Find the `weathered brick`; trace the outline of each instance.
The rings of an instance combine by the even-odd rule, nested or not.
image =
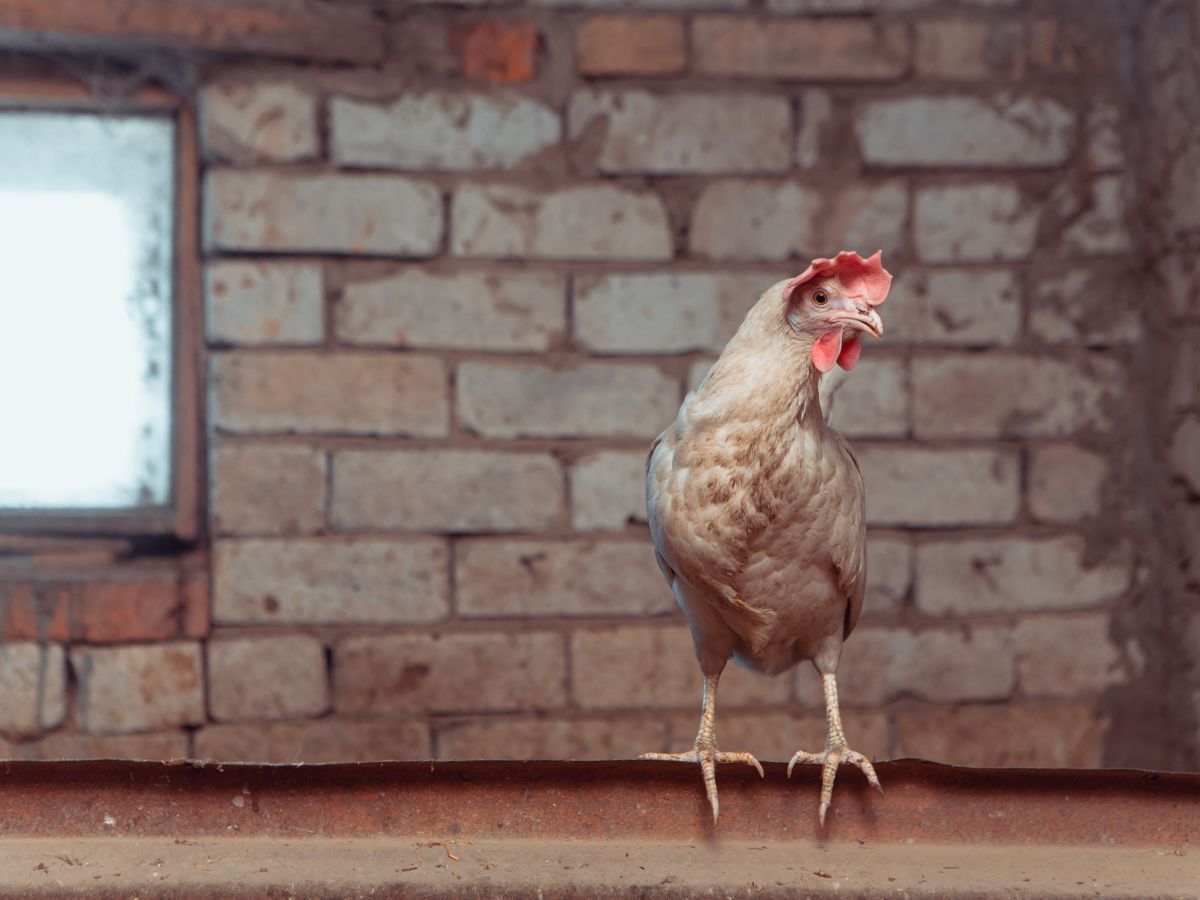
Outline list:
[[[644,76],[673,75],[682,71],[686,62],[684,28],[681,18],[667,15],[631,16],[625,15],[602,15],[588,18],[579,27],[576,33],[575,53],[577,71],[584,76]]]
[[[1003,699],[1012,695],[1016,682],[1015,656],[1012,634],[1007,628],[976,626],[926,630],[914,633],[890,626],[857,628],[847,642],[837,671],[840,700],[848,707],[882,705],[907,694],[923,699],[941,702]],[[812,708],[821,708],[822,702],[819,680],[806,676],[799,683],[801,703]]]
[[[259,0],[223,0],[219,2],[181,3],[143,2],[129,3],[117,9],[87,5],[44,4],[37,0],[7,3],[3,9],[4,28],[24,32],[31,43],[68,39],[68,45],[86,44],[100,50],[106,45],[147,48],[174,58],[190,57],[186,50],[207,50],[219,55],[300,59],[368,65],[381,61],[384,54],[385,28],[369,8],[356,5],[304,4],[265,4]],[[172,78],[165,74],[153,80]]]
[[[1020,467],[1016,452],[985,449],[932,448],[911,446],[857,444],[855,449],[867,486],[867,522],[872,525],[948,527],[970,525],[1009,524],[1015,520],[1020,503]]]
[[[696,70],[706,74],[774,79],[804,79],[870,81],[896,79],[906,71],[910,47],[906,28],[900,23],[879,24],[866,19],[796,20],[702,16],[694,20],[692,34]]]
[[[1020,705],[1009,703],[954,707],[924,706],[901,709],[895,716],[897,732],[896,756],[923,758],[964,766],[1001,767],[1095,768],[1103,765],[1102,756],[1109,721],[1086,706],[1077,703]]]
[[[497,351],[545,351],[566,328],[565,276],[543,273],[514,272],[508,273],[463,272],[444,274],[411,268],[391,276],[348,284],[336,309],[336,329],[339,340],[352,344],[426,348],[443,347]]]
[[[601,171],[613,173],[690,174],[781,172],[790,167],[792,131],[790,104],[786,98],[756,94],[718,94],[676,93],[657,95],[641,90],[584,90],[575,92],[568,107],[568,130],[572,140],[594,131],[599,133],[595,162]]]
[[[1016,340],[1021,328],[1021,292],[1015,273],[1009,270],[939,269],[938,270],[905,272],[894,280],[889,297],[890,303],[883,310],[888,342],[974,346],[1010,345]]]
[[[1089,169],[1094,172],[1114,171],[1124,168],[1126,162],[1122,126],[1125,113],[1114,104],[1104,99],[1097,99],[1092,102],[1085,124],[1086,152],[1085,158]]]
[[[715,181],[704,186],[694,209],[689,237],[690,250],[694,253],[718,259],[750,259],[781,260],[800,254],[803,248],[817,245],[817,219],[822,199],[816,191],[792,182],[772,183],[756,181]]]
[[[432,183],[385,175],[296,174],[258,170],[218,169],[207,174],[205,185],[205,246],[210,250],[278,252],[340,253],[359,255],[431,256],[438,251],[443,233],[442,193]]]
[[[448,552],[443,541],[428,538],[399,541],[314,539],[281,541],[261,540],[218,541],[214,550],[214,617],[221,624],[288,623],[420,623],[440,620],[449,613]]]
[[[319,265],[303,263],[267,263],[240,261],[217,261],[206,267],[206,334],[210,342],[247,345],[286,344],[318,344],[324,339],[324,306],[322,270]]]
[[[340,530],[383,530],[452,532],[541,530],[553,528],[560,520],[563,501],[563,476],[556,459],[545,453],[504,453],[470,450],[389,451],[345,450],[334,454],[331,515],[334,526]]]
[[[1119,365],[1110,358],[1073,360],[1061,357],[949,355],[916,359],[913,363],[913,419],[918,437],[1065,437],[1088,427],[1106,427],[1106,404],[1122,389]]]
[[[479,540],[459,542],[455,555],[455,578],[458,613],[468,617],[524,616],[571,616],[654,615],[670,612],[676,606],[659,570],[651,547],[645,539],[619,542],[578,539],[567,542],[526,540]]]
[[[576,282],[574,293],[574,337],[578,343],[589,350],[612,353],[670,353],[712,348],[717,342],[721,324],[721,305],[715,278],[711,276],[682,274],[678,275],[582,276]]]
[[[898,437],[907,434],[909,426],[909,403],[905,362],[897,358],[879,357],[869,352],[864,354],[854,371],[837,389],[833,396],[832,417],[826,403],[827,420],[841,433],[850,437]]]
[[[1054,199],[1056,212],[1066,222],[1061,234],[1061,247],[1066,253],[1091,256],[1109,256],[1127,253],[1133,248],[1133,238],[1130,229],[1130,196],[1133,190],[1131,181],[1121,173],[1097,176],[1082,190],[1064,181]]]
[[[207,667],[209,710],[216,721],[270,720],[318,716],[328,708],[329,697],[324,648],[318,640],[308,635],[281,635],[211,640],[207,648]]]
[[[41,642],[52,641],[67,641],[72,637],[73,589],[70,585],[51,583],[39,580],[32,583],[14,583],[0,581],[0,608],[1,620],[0,641],[7,642],[26,640]]]
[[[532,257],[558,259],[621,259],[666,260],[673,256],[673,239],[664,206],[656,195],[606,184],[583,184],[546,190],[509,185],[465,184],[456,189],[453,196],[451,250],[456,256],[507,258]]]
[[[15,745],[10,758],[36,760],[71,759],[134,759],[158,761],[182,760],[189,755],[187,735],[181,728],[170,731],[115,735],[99,735],[76,732],[59,731],[45,736],[37,741]]]
[[[1025,696],[1074,698],[1084,693],[1101,691],[1107,687],[1127,681],[1132,674],[1123,663],[1119,652],[1110,639],[1110,617],[1106,612],[1097,614],[1044,616],[1023,619],[1014,630],[1018,661],[1018,674],[1022,692]]]
[[[855,183],[843,186],[827,202],[820,215],[819,224],[821,246],[859,248],[866,255],[882,248],[885,257],[895,255],[904,246],[909,204],[909,192],[901,181],[886,181]]]
[[[823,146],[834,119],[835,107],[830,93],[825,89],[809,88],[801,95],[800,120],[797,136],[795,159],[796,165],[803,170],[816,168],[824,159]]]
[[[31,735],[59,725],[64,719],[66,700],[66,675],[64,648],[58,644],[21,643],[0,644],[0,732],[19,735]]]
[[[798,749],[814,752],[823,749],[826,738],[826,722],[824,714],[814,713],[796,715],[788,712],[765,711],[724,713],[719,708],[716,721],[717,746],[722,749],[751,751],[761,762],[774,761],[788,762]],[[887,716],[880,712],[845,710],[842,719],[848,745],[870,758],[887,758],[889,738]],[[676,751],[689,747],[698,725],[694,718],[676,715],[671,717],[673,737],[671,750]]]
[[[721,259],[752,259],[779,260],[809,254],[814,246],[850,246],[894,252],[902,244],[908,205],[907,192],[903,184],[893,181],[850,185],[825,198],[815,189],[792,182],[726,180],[709,183],[702,192],[694,210],[689,244],[694,253]]]
[[[618,719],[513,718],[472,720],[439,726],[437,735],[438,757],[442,759],[630,759],[644,752],[665,750],[667,743],[667,723],[660,717],[636,718],[623,716]]]
[[[1099,347],[1129,344],[1139,340],[1143,334],[1139,305],[1131,299],[1137,296],[1144,275],[1123,270],[1115,272],[1107,268],[1065,267],[1057,266],[1052,270],[1031,275],[1032,287],[1029,312],[1029,330],[1034,336],[1048,343]]]
[[[1173,358],[1169,362],[1171,374],[1167,394],[1167,402],[1170,409],[1175,412],[1200,409],[1200,392],[1195,389],[1196,384],[1200,384],[1200,327],[1176,329],[1175,336]]]
[[[71,651],[70,660],[77,684],[75,719],[82,730],[89,732],[123,733],[154,730],[176,725],[198,724],[205,719],[200,644],[193,642],[168,643],[113,647],[78,647]]]
[[[462,33],[455,36],[460,52],[460,70],[464,77],[492,84],[522,83],[532,80],[536,74],[536,59],[540,38],[536,26],[530,22],[479,21],[471,24]]]
[[[678,383],[651,365],[622,365],[584,364],[560,371],[542,365],[508,366],[469,362],[459,367],[457,382],[457,409],[463,427],[492,438],[613,436],[652,437],[674,418],[681,398]]]
[[[780,279],[779,273],[742,273],[720,274],[692,273],[654,273],[648,274],[576,276],[573,284],[574,339],[586,349],[607,353],[670,353],[704,349],[719,351],[764,290]]]
[[[346,638],[335,646],[335,710],[350,715],[394,715],[417,712],[525,711],[562,706],[566,699],[566,661],[562,636],[554,633],[525,631],[518,633],[427,635],[389,635]]]
[[[430,758],[430,742],[428,726],[409,720],[358,721],[325,717],[310,721],[209,725],[195,732],[195,758],[205,760],[300,764]]]
[[[767,7],[771,12],[785,14],[826,14],[876,12],[884,11],[891,12],[924,6],[928,4],[930,0],[766,0]]]
[[[209,84],[200,92],[200,131],[205,157],[211,160],[245,163],[261,161],[274,162],[293,162],[315,158],[321,153],[317,128],[317,98],[302,83],[279,80]]]
[[[323,452],[306,447],[267,444],[261,445],[227,444],[218,447],[213,454],[211,482],[212,498],[211,520],[213,529],[217,534],[252,534],[275,535],[313,533],[323,529],[325,518],[326,459]]]
[[[570,467],[571,525],[575,531],[622,530],[629,522],[646,522],[645,495],[645,482],[646,454],[641,451],[632,452],[610,451],[592,454],[577,461]]]
[[[879,614],[892,614],[900,612],[912,587],[914,559],[912,544],[908,540],[898,537],[869,535],[867,541],[868,576],[866,595],[864,601],[864,615]]]
[[[301,432],[339,432],[442,437],[449,432],[446,374],[442,361],[430,357],[359,352],[301,354],[232,352],[216,355],[211,364],[213,422],[219,429],[245,433]]]
[[[575,631],[571,637],[572,680],[576,703],[587,709],[620,708],[699,708],[703,678],[696,660],[691,637],[685,625],[662,627],[635,625],[607,629]],[[730,664],[726,669],[720,684],[718,704],[725,709],[742,705],[779,704],[787,701],[790,691],[787,678],[769,678]]]
[[[1189,320],[1200,321],[1200,248],[1193,250],[1181,250],[1161,253],[1153,262],[1153,268],[1158,277],[1162,279],[1165,297],[1173,316],[1181,320]]]
[[[599,8],[630,8],[645,7],[661,9],[740,9],[749,5],[750,0],[532,0],[536,5],[554,7]],[[422,2],[440,2],[440,0],[422,0]]]
[[[1121,543],[1097,560],[1085,555],[1085,541],[1078,535],[1034,539],[1009,537],[930,541],[917,546],[916,567],[916,607],[929,615],[954,615],[1080,608],[1103,604],[1122,596],[1131,583],[1132,557],[1129,546]]]
[[[180,628],[181,638],[202,639],[208,636],[211,626],[210,574],[207,567],[202,571],[185,573],[181,578],[180,595],[182,606]]]
[[[1175,429],[1169,448],[1169,458],[1175,472],[1179,474],[1195,493],[1200,493],[1200,417],[1193,414],[1184,418]]]
[[[923,187],[916,191],[913,232],[918,255],[923,261],[945,263],[1020,260],[1029,256],[1036,238],[1038,221],[1037,210],[1025,202],[1014,185],[998,182]]]
[[[1034,73],[1060,77],[1077,75],[1084,67],[1087,54],[1085,44],[1088,39],[1074,23],[1065,23],[1055,19],[1040,19],[1029,23],[1026,57]]]
[[[1023,30],[1020,24],[972,19],[947,18],[938,20],[921,21],[917,23],[914,62],[917,75],[928,78],[977,81],[993,78],[1007,79],[1019,76],[1023,58]]]
[[[1075,445],[1067,444],[1052,444],[1033,448],[1031,455],[1027,492],[1030,513],[1039,521],[1055,523],[1069,523],[1098,514],[1101,507],[1101,493],[1108,476],[1106,460],[1102,455]]]
[[[1041,97],[1000,95],[985,98],[970,96],[917,96],[878,100],[867,104],[857,115],[855,128],[866,163],[887,166],[973,166],[1022,168],[1055,166],[1063,162],[1071,151],[1076,116],[1059,102]]]
[[[150,573],[143,577],[88,582],[80,586],[73,606],[72,633],[75,638],[95,643],[109,643],[144,640],[168,640],[179,635],[181,602],[178,572]]]
[[[337,165],[357,167],[382,167],[413,170],[464,171],[513,168],[561,140],[562,127],[558,114],[547,105],[514,92],[500,91],[481,92],[446,90],[427,90],[405,94],[389,104],[336,96],[330,103],[331,157]]]

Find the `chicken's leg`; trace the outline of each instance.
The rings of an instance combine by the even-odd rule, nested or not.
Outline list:
[[[719,816],[719,806],[715,773],[715,762],[740,762],[754,767],[760,776],[764,775],[762,767],[755,757],[747,752],[724,752],[716,750],[715,739],[715,714],[716,692],[720,674],[705,675],[700,725],[692,751],[674,754],[660,753],[644,753],[638,758],[661,760],[699,762],[715,824]]]
[[[838,767],[843,761],[858,766],[863,772],[870,784],[882,793],[882,788],[871,762],[862,754],[847,747],[840,717],[835,676],[833,673],[822,673],[822,682],[827,718],[827,738],[825,750],[819,753],[811,753],[801,750],[796,752],[789,763],[787,773],[789,778],[797,762],[822,764],[822,785],[819,808],[819,819],[823,827],[830,801]]]

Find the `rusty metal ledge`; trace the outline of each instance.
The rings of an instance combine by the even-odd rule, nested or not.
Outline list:
[[[914,760],[898,760],[877,765],[886,794],[878,797],[853,768],[842,768],[825,833],[816,828],[817,771],[803,766],[789,782],[782,763],[767,763],[765,780],[740,765],[720,767],[721,822],[713,828],[696,766],[642,761],[566,762],[389,762],[300,766],[110,761],[0,763],[0,838],[84,837],[195,838],[205,837],[363,839],[385,837],[479,840],[685,841],[689,840],[845,842],[1103,847],[1155,847],[1200,854],[1200,775],[1121,771],[967,769]]]

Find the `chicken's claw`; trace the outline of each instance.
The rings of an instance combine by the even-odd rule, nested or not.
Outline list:
[[[719,804],[716,784],[715,763],[735,762],[753,766],[761,777],[765,777],[763,768],[757,759],[749,752],[731,752],[719,751],[713,746],[695,748],[690,751],[682,753],[658,753],[654,752],[641,754],[638,759],[691,762],[700,764],[708,798],[713,814],[714,825],[719,819]]]
[[[791,777],[794,766],[798,763],[808,763],[822,765],[822,785],[818,812],[820,824],[824,826],[827,812],[831,803],[833,787],[839,765],[844,762],[856,766],[861,769],[870,785],[882,794],[883,790],[881,784],[870,760],[861,753],[850,749],[843,744],[831,746],[819,753],[812,753],[801,750],[796,752],[790,761],[787,770],[787,777]]]

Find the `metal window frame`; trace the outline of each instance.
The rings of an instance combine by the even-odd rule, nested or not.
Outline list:
[[[89,113],[154,113],[172,116],[176,126],[175,154],[174,251],[172,307],[171,481],[168,502],[162,506],[111,510],[94,508],[28,509],[0,508],[0,534],[97,536],[104,537],[172,536],[185,540],[197,538],[200,529],[201,447],[203,429],[200,384],[204,347],[201,337],[201,271],[198,228],[199,182],[195,119],[192,109],[181,99],[159,89],[141,89],[124,100],[100,102],[80,83],[37,76],[0,77],[0,109],[20,109]]]

